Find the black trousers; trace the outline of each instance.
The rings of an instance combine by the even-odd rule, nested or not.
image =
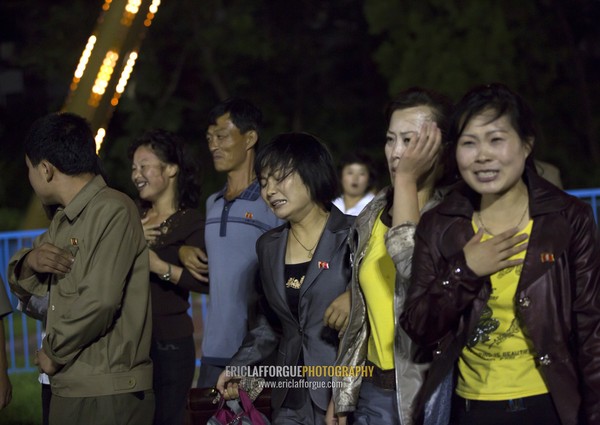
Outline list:
[[[511,425],[515,424],[522,425],[562,425],[553,403],[550,394],[527,397],[512,400],[496,401],[488,401],[466,400],[460,397],[455,394],[453,400],[451,425]]]
[[[42,425],[49,425],[49,416],[51,397],[52,397],[51,386],[48,384],[41,384],[42,407]]]
[[[187,396],[192,384],[195,368],[195,348],[193,336],[180,339],[165,341],[153,340],[150,353],[153,363],[153,384],[156,406],[154,420],[154,425],[183,425]]]

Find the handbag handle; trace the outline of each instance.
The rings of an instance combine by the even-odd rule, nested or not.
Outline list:
[[[237,422],[237,417],[229,409],[225,408],[225,400],[222,396],[219,401],[218,407],[215,413],[211,418],[208,423],[211,424],[213,423],[212,420],[216,421],[218,424],[225,425],[229,425]]]
[[[244,411],[251,421],[252,425],[268,425],[261,413],[256,409],[245,390],[239,390],[239,397]]]

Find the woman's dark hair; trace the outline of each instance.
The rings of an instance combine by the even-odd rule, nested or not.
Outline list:
[[[365,166],[368,172],[369,178],[366,190],[368,191],[374,188],[377,181],[377,170],[374,165],[374,161],[367,153],[363,152],[349,152],[344,154],[339,161],[338,172],[340,179],[345,167],[353,164],[357,164]]]
[[[492,122],[505,115],[507,116],[511,124],[524,144],[537,138],[538,133],[533,112],[527,103],[520,95],[501,83],[492,83],[494,84],[481,85],[471,88],[456,105],[451,119],[448,137],[452,152],[456,151],[458,140],[471,119],[475,116],[485,111],[492,111],[493,114],[488,122]],[[526,168],[536,173],[533,152],[533,143],[530,144],[531,152],[526,160]],[[456,157],[452,154],[455,171],[456,169]]]
[[[193,208],[198,206],[201,190],[200,177],[193,166],[189,153],[186,150],[182,140],[174,134],[168,131],[161,129],[156,129],[147,132],[135,141],[131,143],[128,149],[128,156],[131,162],[135,152],[139,147],[144,146],[150,148],[157,157],[164,163],[177,165],[179,169],[177,177],[176,194],[177,208]],[[141,201],[143,208],[146,202]]]
[[[284,133],[273,138],[271,142],[262,148],[255,158],[254,167],[257,178],[262,179],[269,177],[263,174],[263,170],[267,170],[272,174],[276,172],[280,174],[279,178],[283,179],[293,172],[297,172],[308,190],[312,200],[326,210],[330,210],[332,201],[338,194],[339,184],[332,157],[325,145],[314,136],[306,133]]]
[[[386,105],[385,114],[388,124],[395,111],[413,107],[424,106],[430,107],[434,116],[434,120],[441,131],[443,136],[443,143],[445,143],[450,115],[452,108],[452,103],[450,99],[444,95],[435,91],[419,87],[411,87],[401,92],[391,101]]]
[[[448,130],[452,108],[452,101],[446,96],[438,92],[420,87],[411,87],[399,93],[393,100],[389,102],[385,110],[387,121],[389,123],[394,112],[396,111],[414,107],[425,106],[429,107],[433,114],[433,119],[440,130],[442,135],[442,149],[439,154],[440,162],[442,166],[442,173],[434,184],[436,186],[443,186],[451,184],[456,181],[455,173],[452,169],[452,165],[448,163],[448,145]]]

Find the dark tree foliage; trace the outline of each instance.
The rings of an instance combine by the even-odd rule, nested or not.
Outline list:
[[[382,39],[374,55],[381,71],[389,82],[390,94],[412,84],[420,84],[443,91],[456,98],[472,85],[495,81],[505,82],[526,97],[536,111],[543,137],[536,141],[536,156],[559,166],[566,188],[597,187],[600,183],[599,103],[600,84],[600,2],[591,0],[533,0],[529,1],[509,0],[498,2],[475,0],[430,0],[426,2],[408,1],[367,0],[365,10],[372,34]]]
[[[311,0],[299,1],[261,0],[164,0],[146,36],[128,88],[112,118],[101,154],[113,185],[133,195],[126,149],[128,143],[148,129],[160,127],[177,132],[187,141],[205,175],[204,196],[218,189],[225,180],[214,173],[205,142],[206,114],[216,102],[233,95],[248,97],[262,107],[265,117],[262,144],[281,131],[301,130],[313,133],[327,142],[336,158],[349,150],[364,149],[373,152],[385,177],[382,144],[386,128],[381,110],[389,97],[403,88],[417,84],[440,90],[456,98],[471,85],[489,81],[505,81],[528,98],[537,111],[546,139],[537,141],[538,156],[559,166],[567,187],[598,187],[600,182],[599,110],[600,74],[600,2],[592,0],[507,0],[500,2],[473,0]],[[74,68],[99,15],[102,0],[3,0],[0,4],[0,128],[2,178],[0,182],[0,227],[13,227],[32,194],[27,181],[20,141],[33,119],[63,106]],[[22,78],[22,89],[4,77],[8,74]]]

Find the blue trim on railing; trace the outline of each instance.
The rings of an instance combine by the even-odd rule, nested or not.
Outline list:
[[[598,199],[600,196],[600,188],[595,188],[593,189],[579,189],[567,190],[567,193],[577,197],[588,202],[591,206],[593,211],[596,222],[598,223],[598,213],[599,215],[598,206],[599,208]]]
[[[27,324],[29,319],[24,315],[18,313],[9,315],[6,319],[8,327],[8,331],[7,340],[9,344],[9,373],[36,370],[31,363],[29,345],[29,332]],[[35,238],[46,230],[44,229],[0,232],[0,273],[5,284],[5,288],[14,311],[16,309],[19,300],[9,291],[8,280],[6,274],[9,261],[11,256],[16,252],[24,247],[31,246]],[[23,346],[21,351],[24,361],[24,367],[17,367],[17,345]],[[18,345],[15,337],[16,323],[20,320],[22,332],[22,337]],[[39,343],[41,327],[39,323],[36,327],[36,331],[39,347]]]

